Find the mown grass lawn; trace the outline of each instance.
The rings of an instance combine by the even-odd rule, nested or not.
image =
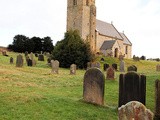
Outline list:
[[[90,104],[85,103],[82,96],[83,92],[83,77],[86,70],[77,70],[77,75],[69,75],[69,69],[60,68],[59,74],[51,74],[51,68],[46,65],[47,61],[43,62],[37,62],[37,67],[27,67],[26,64],[21,68],[15,68],[15,61],[17,53],[7,53],[14,58],[14,64],[12,65],[9,64],[9,57],[5,57],[0,54],[0,120],[117,120],[118,93],[119,77],[120,72],[116,72],[116,81],[105,81],[105,106],[98,106]],[[145,61],[135,62],[132,60],[125,60],[127,66],[134,64],[138,67],[138,73],[143,74],[147,76],[147,85],[146,106],[154,112],[154,93],[154,82],[156,79],[160,79],[160,73],[155,71],[155,67],[158,63],[157,62]],[[105,62],[110,63],[116,62],[119,64],[117,59],[105,58]]]

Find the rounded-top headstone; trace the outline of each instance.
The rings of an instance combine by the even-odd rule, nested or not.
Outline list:
[[[102,105],[104,104],[104,95],[105,83],[105,79],[104,74],[99,70],[101,69],[95,68],[90,68],[92,69],[88,69],[85,74],[84,76],[83,91],[83,97],[84,101],[95,104]]]

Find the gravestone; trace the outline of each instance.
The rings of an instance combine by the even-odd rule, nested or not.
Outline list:
[[[118,71],[117,68],[117,64],[112,64],[112,67],[116,70],[114,71]]]
[[[16,67],[22,67],[23,65],[23,56],[19,54],[17,57],[16,62]]]
[[[101,58],[101,61],[104,62],[104,58]]]
[[[128,67],[127,70],[128,72],[133,71],[137,72],[137,67],[134,65],[132,65]]]
[[[92,62],[91,64],[91,68],[97,67],[95,68],[100,68],[100,63],[98,62]]]
[[[10,64],[13,64],[14,60],[13,62],[13,57],[10,57]]]
[[[56,61],[52,60],[51,59],[52,72],[53,73],[58,74],[59,72],[58,73],[59,67],[59,61],[55,60]]]
[[[159,63],[156,67],[156,71],[160,71],[160,66]]]
[[[25,54],[25,56],[28,56],[28,51],[26,51]]]
[[[91,68],[91,62],[87,62],[87,70]]]
[[[30,56],[31,61],[32,59],[32,66],[35,66],[36,64],[36,60],[34,59],[34,55],[31,51]]]
[[[123,105],[119,108],[118,109],[118,115],[119,119],[117,120],[153,120],[153,116],[154,116],[152,112],[148,109],[141,103],[137,101],[131,101],[127,103],[128,104]]]
[[[119,59],[120,61],[124,60],[124,55],[119,55]]]
[[[83,97],[84,101],[88,102],[89,103],[101,105],[104,105],[104,98],[105,82],[105,78],[103,73],[97,68],[92,68],[88,70],[87,70],[84,76],[83,89]]]
[[[75,75],[76,73],[76,65],[74,64],[73,63],[70,67],[70,73],[71,75]]]
[[[26,62],[28,65],[28,60],[30,59],[28,55],[25,56]]]
[[[27,64],[28,66],[32,66],[32,60],[30,59],[28,59]]]
[[[155,105],[156,103],[155,108],[155,120],[160,120],[160,80],[156,80],[155,83]]]
[[[3,56],[7,56],[7,52],[3,50],[2,53]]]
[[[35,53],[35,57],[38,57],[38,53]]]
[[[109,64],[104,64],[103,68],[105,72],[109,67]]]
[[[124,61],[120,61],[120,69],[119,67],[120,71],[121,72],[125,72],[125,62]]]
[[[109,67],[107,70],[107,72],[106,79],[113,80],[115,79],[115,72],[113,67]]]
[[[130,101],[138,101],[145,105],[146,99],[146,76],[137,74],[136,72],[129,72],[125,74],[120,74],[119,81],[119,105],[117,106],[121,107],[120,106],[125,104]]]
[[[44,61],[44,55],[42,54],[41,53],[38,57],[38,61]]]

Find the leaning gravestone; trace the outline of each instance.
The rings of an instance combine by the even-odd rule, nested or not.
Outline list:
[[[38,61],[44,61],[44,55],[42,54],[41,53],[38,57]]]
[[[58,74],[59,72],[58,73],[59,67],[59,61],[55,60],[56,61],[52,60],[51,59],[52,72],[53,73],[54,73]]]
[[[85,101],[89,103],[101,105],[105,104],[104,103],[104,96],[105,82],[105,78],[103,73],[97,68],[92,68],[88,70],[87,70],[84,76],[83,89],[83,97],[84,101]]]
[[[128,104],[123,105],[119,108],[118,109],[118,115],[119,119],[117,120],[153,120],[153,113],[148,109],[141,103],[137,101],[131,101],[127,103]]]
[[[116,72],[117,70],[117,64],[112,64],[112,66],[115,70]]]
[[[155,108],[155,120],[160,120],[160,80],[156,80],[155,83],[155,105],[156,103]]]
[[[18,55],[16,61],[16,67],[22,67],[23,65],[23,56],[22,55]]]
[[[120,71],[121,72],[125,72],[125,63],[122,59],[122,61],[120,61],[120,69],[119,67]]]
[[[119,107],[125,104],[130,101],[138,101],[144,104],[145,106],[146,98],[146,76],[137,74],[136,72],[129,72],[125,74],[120,74],[119,81],[119,105],[118,105]]]
[[[104,64],[103,68],[105,72],[109,67],[109,64]]]
[[[7,52],[3,50],[2,53],[3,56],[7,56]]]
[[[128,73],[129,71],[133,71],[137,72],[137,67],[134,65],[130,66],[127,68]]]
[[[13,57],[10,57],[10,64],[13,64],[14,60],[13,62]]]
[[[75,75],[76,73],[76,65],[74,64],[73,63],[70,67],[70,73],[71,75]]]
[[[160,66],[159,63],[156,67],[156,71],[160,71]]]
[[[109,67],[107,70],[107,74],[106,77],[107,75],[106,79],[110,80],[114,80],[115,78],[115,72],[113,67]]]

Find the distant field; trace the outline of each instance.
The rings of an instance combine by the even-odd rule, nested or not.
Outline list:
[[[15,68],[15,62],[17,53],[8,52],[8,54],[14,58],[14,64],[12,65],[9,64],[9,57],[5,57],[0,54],[0,120],[117,120],[118,116],[117,110],[118,102],[119,76],[120,72],[116,72],[116,81],[106,80],[105,83],[105,106],[98,106],[90,104],[85,103],[82,99],[83,89],[83,77],[86,70],[77,70],[77,75],[69,75],[69,69],[60,68],[59,74],[51,74],[51,68],[46,65],[47,62],[45,57],[45,62],[41,62],[37,61],[37,67],[28,67],[25,63],[23,68]],[[146,106],[154,113],[154,89],[154,83],[156,79],[160,79],[160,72],[156,72],[155,68],[158,62],[144,61],[135,62],[132,60],[125,60],[126,67],[135,64],[138,68],[138,73],[143,74],[147,76],[147,85]],[[111,58],[105,58],[105,63],[115,63],[119,64],[118,60]],[[101,60],[98,57],[97,60]]]

